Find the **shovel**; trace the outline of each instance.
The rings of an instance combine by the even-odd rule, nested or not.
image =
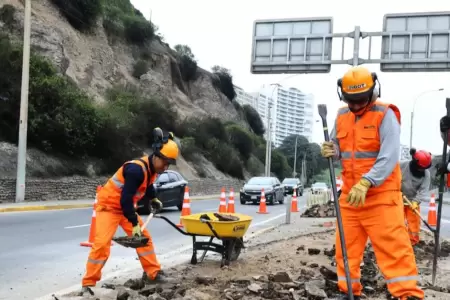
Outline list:
[[[142,236],[124,236],[122,237],[114,237],[113,240],[114,241],[118,244],[128,248],[135,248],[133,249],[144,247],[146,246],[149,240],[149,238]],[[145,222],[141,227],[141,232],[143,232],[151,219],[153,218],[154,214],[150,213]]]
[[[354,297],[352,287],[348,258],[343,227],[338,195],[336,181],[335,172],[331,156],[328,160],[330,173],[330,177],[332,185],[332,190],[333,196],[335,200],[334,202],[336,213],[338,227],[340,235],[340,240],[346,278],[349,300],[354,300]],[[330,140],[328,129],[327,120],[326,121],[327,113],[327,108],[325,104],[318,104],[318,110],[319,114],[322,120],[325,141],[329,142]]]
[[[417,210],[413,208],[413,205],[410,200],[403,195],[403,200],[408,204],[410,209],[420,218],[423,223],[427,226],[430,231],[434,232],[434,229],[429,225],[427,221],[425,221]]]

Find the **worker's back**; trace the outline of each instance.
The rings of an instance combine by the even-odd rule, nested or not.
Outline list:
[[[400,162],[400,166],[402,174],[402,182],[401,189],[403,194],[409,199],[413,199],[417,197],[418,190],[419,190],[422,184],[426,179],[429,172],[429,170],[425,170],[425,176],[421,177],[417,177],[413,176],[409,166],[410,161],[402,161],[404,162]]]

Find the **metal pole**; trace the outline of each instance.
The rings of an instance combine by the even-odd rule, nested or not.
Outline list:
[[[292,197],[290,194],[287,198],[286,211],[286,217],[285,224],[290,224],[291,222],[291,209]]]
[[[295,145],[294,160],[293,173],[293,177],[296,177],[296,169],[297,153],[297,146],[298,136],[297,134],[295,141]]]
[[[410,127],[410,136],[409,147],[411,150],[412,146],[413,133],[413,129],[414,113],[414,107],[412,113],[411,111]]]
[[[269,176],[270,172],[270,168],[269,155],[271,144],[270,142],[271,138],[271,131],[270,124],[271,110],[270,101],[268,104],[267,127],[267,133],[266,148],[266,152],[265,171],[265,176]]]
[[[359,62],[359,43],[361,34],[360,27],[361,26],[355,26],[354,35],[354,40],[353,59],[353,63],[352,61],[353,66],[358,66]]]
[[[26,167],[27,132],[28,114],[28,104],[29,82],[29,71],[30,49],[31,23],[31,0],[25,0],[24,32],[23,58],[21,96],[19,129],[18,146],[17,171],[16,188],[16,202],[23,202],[25,198],[25,189]]]
[[[268,161],[268,175],[266,176],[270,176],[271,172],[271,160],[272,144],[272,125],[270,121],[269,127],[270,133],[269,144]]]

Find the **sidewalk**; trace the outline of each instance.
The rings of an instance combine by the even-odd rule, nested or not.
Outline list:
[[[79,200],[73,200],[51,201],[23,202],[21,203],[0,203],[0,213],[5,212],[15,212],[32,211],[55,210],[75,209],[92,207],[94,200],[92,199],[81,199]],[[196,201],[212,199],[219,199],[220,195],[219,194],[215,195],[195,196],[189,198],[192,201]]]

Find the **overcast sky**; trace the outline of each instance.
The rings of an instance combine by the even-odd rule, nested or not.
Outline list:
[[[390,13],[440,11],[450,10],[450,6],[446,0],[412,1],[395,1],[381,0],[373,2],[364,2],[348,0],[335,1],[331,0],[315,1],[281,0],[274,1],[262,0],[234,0],[222,1],[192,0],[188,1],[176,0],[153,1],[143,0],[130,0],[148,19],[151,15],[152,22],[159,26],[161,32],[171,47],[177,44],[185,44],[190,46],[201,67],[209,70],[212,66],[217,64],[230,69],[234,79],[234,83],[249,92],[256,91],[264,84],[279,83],[285,86],[294,86],[305,92],[315,94],[315,104],[324,103],[328,105],[329,118],[327,122],[334,122],[336,110],[341,106],[336,94],[336,81],[350,66],[335,65],[329,74],[291,75],[254,75],[250,73],[250,63],[253,21],[258,19],[324,17],[333,17],[333,29],[335,33],[345,33],[353,31],[355,25],[359,25],[362,31],[382,31],[383,14]],[[396,104],[402,112],[402,143],[409,146],[410,116],[413,101],[419,95],[415,111],[413,146],[438,154],[442,153],[442,141],[439,135],[439,119],[445,112],[445,97],[450,97],[450,73],[380,73],[378,65],[364,65],[378,74],[382,87],[382,100]],[[316,143],[323,141],[323,133],[320,123],[315,124],[313,139]],[[372,40],[372,57],[378,58],[381,50],[380,39]],[[333,59],[340,59],[341,40],[336,40],[333,44]],[[361,43],[360,57],[367,57],[368,42],[366,38]],[[346,59],[351,58],[352,39],[346,39]],[[422,92],[444,88],[444,92]]]

